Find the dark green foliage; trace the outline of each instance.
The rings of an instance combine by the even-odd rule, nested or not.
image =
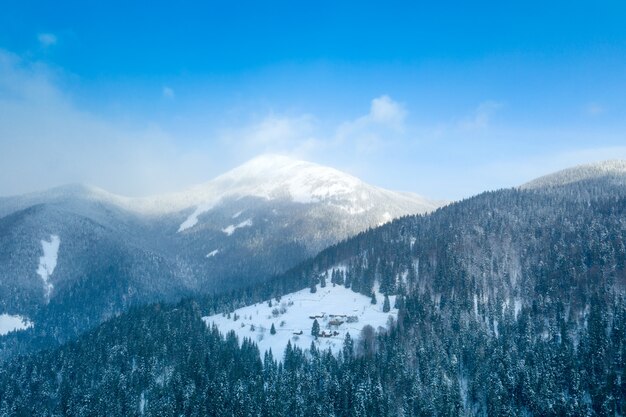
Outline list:
[[[385,294],[384,299],[383,305],[383,309],[382,311],[386,313],[390,311],[390,301],[388,295]]]
[[[188,300],[176,306],[157,305],[135,310],[113,319],[83,337],[56,350],[14,359],[0,367],[0,415],[137,415],[143,398],[146,415],[285,416],[605,416],[626,415],[626,249],[626,191],[622,188],[590,183],[542,191],[507,190],[484,194],[437,211],[434,215],[407,217],[362,234],[326,250],[316,258],[260,286],[222,296]],[[262,362],[255,343],[205,327],[199,316],[228,311],[310,286],[314,277],[336,265],[348,265],[343,284],[370,295],[375,281],[390,295],[397,295],[398,320],[388,331],[377,334],[367,327],[354,340],[347,334],[342,351],[336,357],[314,345],[307,354],[290,343],[283,354],[268,352]],[[338,284],[339,274],[331,273],[331,281]],[[389,308],[387,295],[382,309]]]
[[[318,322],[315,318],[312,324],[311,333],[312,337],[313,335],[316,339],[319,335],[320,331],[320,327]]]

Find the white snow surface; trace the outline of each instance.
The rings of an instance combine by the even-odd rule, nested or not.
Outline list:
[[[12,315],[4,313],[5,314],[0,314],[0,336],[6,335],[8,333],[15,330],[24,330],[33,326],[33,323],[25,317],[18,315]]]
[[[196,207],[193,213],[191,213],[179,227],[178,232],[182,232],[183,231],[191,228],[198,223],[198,216],[212,209],[218,202],[213,201],[209,201]]]
[[[294,345],[307,350],[315,339],[311,334],[313,320],[310,316],[324,316],[317,318],[321,331],[329,333],[335,330],[338,334],[331,337],[319,337],[315,342],[318,348],[324,350],[330,349],[335,354],[341,350],[347,331],[354,340],[358,339],[361,329],[368,324],[377,329],[381,327],[385,328],[390,316],[397,320],[397,309],[392,308],[387,314],[382,312],[384,295],[377,293],[377,304],[373,305],[370,298],[339,285],[335,286],[328,280],[325,289],[318,284],[316,293],[311,293],[309,288],[280,297],[280,303],[273,299],[271,308],[268,301],[238,309],[230,313],[230,319],[225,315],[219,314],[202,318],[208,326],[215,324],[222,333],[226,334],[231,330],[235,331],[241,343],[245,337],[257,343],[262,357],[270,348],[275,359],[282,360],[285,348],[289,340]],[[345,317],[332,317],[337,316],[357,316],[358,322],[348,323]],[[336,326],[331,326],[330,323],[334,318],[344,322]],[[393,308],[396,296],[390,296],[390,304]],[[270,330],[273,323],[277,334],[271,335]],[[234,320],[235,312],[239,320]],[[301,336],[294,334],[301,332]]]
[[[145,392],[142,392],[140,397],[139,408],[140,415],[144,415],[145,407],[146,403],[145,396]]]
[[[197,224],[199,216],[215,207],[222,200],[228,198],[257,197],[268,200],[285,199],[302,204],[321,203],[332,205],[351,215],[356,215],[367,212],[382,202],[402,207],[406,213],[408,206],[413,213],[423,213],[439,207],[442,203],[429,201],[415,194],[392,192],[368,185],[355,177],[332,168],[322,166],[284,156],[271,154],[259,156],[203,185],[194,187],[185,192],[162,198],[162,206],[174,206],[180,202],[184,201],[192,205],[198,204],[193,213],[180,225],[179,232],[189,229]],[[233,218],[237,217],[242,213],[236,213]]]
[[[369,185],[353,176],[335,169],[281,155],[267,154],[257,157],[205,183],[191,187],[183,191],[162,195],[134,198],[117,195],[96,187],[76,184],[59,187],[42,192],[23,195],[15,200],[13,210],[45,201],[70,201],[80,199],[107,203],[143,215],[158,216],[186,211],[190,213],[179,226],[178,233],[191,229],[198,224],[200,216],[227,200],[253,197],[268,200],[286,200],[302,204],[321,203],[336,207],[350,215],[357,215],[382,208],[394,217],[407,214],[427,213],[447,203],[442,201],[431,201],[412,193],[394,192]],[[236,213],[232,218],[236,218],[242,213]]]
[[[216,256],[219,252],[219,249],[216,249],[212,251],[207,254],[206,257],[208,258]]]
[[[55,235],[51,235],[49,241],[45,240],[41,240],[41,243],[44,255],[39,258],[39,265],[36,273],[42,278],[45,298],[49,300],[53,287],[52,283],[50,283],[50,277],[56,268],[59,248],[61,242],[59,236]]]
[[[229,236],[230,236],[238,229],[245,227],[249,227],[253,225],[252,219],[248,219],[236,225],[230,225],[223,229],[222,228],[222,232]]]
[[[381,225],[382,225],[391,221],[392,219],[393,221],[393,217],[389,212],[385,212],[382,216],[382,221],[378,224]]]

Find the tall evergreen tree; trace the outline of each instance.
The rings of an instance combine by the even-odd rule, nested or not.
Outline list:
[[[387,294],[385,294],[384,299],[382,312],[386,313],[390,311],[390,302],[389,298]]]
[[[318,322],[317,319],[314,319],[311,330],[311,335],[317,339],[320,333],[320,327]]]

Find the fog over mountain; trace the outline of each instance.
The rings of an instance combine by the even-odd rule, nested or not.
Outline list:
[[[143,198],[126,198],[91,186],[71,185],[33,194],[0,199],[0,312],[21,317],[33,324],[31,333],[41,332],[48,327],[57,329],[46,336],[60,341],[121,312],[133,305],[159,300],[172,301],[198,294],[219,293],[258,283],[295,265],[330,245],[357,233],[404,215],[430,212],[442,204],[413,194],[388,191],[366,184],[354,177],[331,168],[276,155],[263,155],[206,183],[175,194]]]
[[[327,247],[316,255],[272,277],[243,284],[235,291],[192,295],[177,303],[154,303],[119,314],[60,347],[6,361],[0,367],[0,412],[5,414],[138,415],[347,416],[562,416],[620,416],[626,409],[625,351],[626,347],[626,176],[621,161],[576,167],[535,181],[534,185],[486,192],[428,213],[401,217]],[[51,279],[62,266],[63,231],[43,241],[38,273]],[[36,323],[1,339],[4,352],[43,342]],[[197,223],[178,231],[196,210],[182,214],[169,230],[175,237],[205,228],[211,218],[199,213]],[[255,225],[238,219],[220,233],[231,238]],[[206,259],[219,260],[220,252],[211,251]],[[52,279],[51,305],[58,284]],[[62,329],[46,323],[49,332]],[[53,261],[58,240],[58,264]],[[63,319],[75,317],[64,312]]]

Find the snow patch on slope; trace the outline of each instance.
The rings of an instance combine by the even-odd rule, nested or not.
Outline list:
[[[5,314],[0,314],[0,336],[5,335],[12,331],[19,330],[24,330],[33,326],[32,322],[26,318],[19,315],[12,315],[4,313]]]
[[[253,225],[252,219],[248,219],[236,225],[230,225],[223,229],[222,228],[222,232],[229,236],[231,236],[237,229],[245,227],[249,227]]]
[[[318,348],[324,350],[329,349],[336,354],[341,350],[345,336],[348,331],[353,339],[357,339],[361,330],[366,324],[376,328],[385,327],[390,317],[397,318],[397,309],[392,309],[387,313],[382,313],[384,295],[376,293],[378,303],[373,305],[370,298],[339,285],[335,286],[329,283],[324,289],[318,284],[316,293],[311,293],[309,288],[281,297],[280,302],[275,300],[267,301],[238,309],[228,315],[219,314],[202,318],[208,326],[215,324],[221,332],[225,334],[232,330],[237,334],[241,343],[245,337],[257,343],[262,356],[270,348],[275,358],[281,359],[288,341],[303,349],[308,349],[314,340]],[[318,316],[317,320],[320,326],[320,332],[331,333],[331,337],[320,337],[316,340],[311,334],[313,316]],[[271,335],[270,330],[273,323],[277,334]],[[394,306],[395,296],[390,296],[390,305]],[[342,324],[332,325],[333,320],[338,320]],[[238,320],[234,320],[236,314]]]
[[[198,216],[212,209],[216,205],[212,202],[208,202],[196,207],[193,213],[189,215],[186,219],[179,227],[178,232],[181,232],[191,228],[198,223]]]
[[[50,241],[45,240],[41,240],[42,250],[43,248],[43,255],[39,260],[39,265],[37,271],[43,282],[45,299],[49,301],[53,286],[49,281],[57,265],[58,252],[60,244],[60,238],[56,235],[50,235]]]

